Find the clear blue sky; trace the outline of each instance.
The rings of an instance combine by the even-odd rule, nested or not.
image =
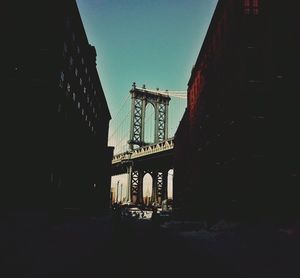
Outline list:
[[[112,117],[118,112],[121,102],[130,91],[133,80],[140,86],[145,83],[147,88],[156,88],[174,90],[186,90],[192,67],[195,62],[214,10],[218,0],[77,0],[77,2],[89,42],[96,47],[98,71]]]

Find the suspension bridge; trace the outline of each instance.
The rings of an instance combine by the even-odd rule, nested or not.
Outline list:
[[[134,82],[130,93],[123,102],[120,109],[111,125],[109,140],[109,144],[114,146],[115,150],[112,162],[112,185],[117,180],[119,185],[119,178],[121,174],[126,187],[119,201],[124,202],[130,202],[138,204],[144,202],[143,193],[145,190],[144,177],[151,175],[151,194],[150,198],[151,202],[159,203],[168,198],[168,176],[173,168],[173,162],[174,134],[185,109],[186,105],[186,91],[173,91],[169,90],[161,91],[157,88],[157,90],[147,89],[145,85],[138,88]]]

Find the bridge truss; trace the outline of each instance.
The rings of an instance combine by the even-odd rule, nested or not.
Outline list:
[[[126,201],[136,203],[143,203],[143,179],[146,174],[150,174],[153,182],[152,187],[152,191],[151,202],[160,203],[168,197],[167,187],[168,181],[168,171],[173,168],[173,154],[174,142],[173,138],[168,138],[168,110],[171,97],[186,98],[186,92],[180,91],[157,91],[146,89],[144,85],[142,88],[137,87],[134,82],[131,91],[130,89],[131,101],[130,133],[128,142],[128,150],[114,155],[112,162],[112,176],[127,173],[128,179],[128,184],[126,196]],[[154,143],[149,143],[145,141],[145,111],[148,104],[154,106]]]

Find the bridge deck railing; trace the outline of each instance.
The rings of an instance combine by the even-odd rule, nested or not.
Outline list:
[[[129,151],[119,154],[114,155],[112,160],[112,164],[120,163],[121,161],[133,159],[144,156],[153,154],[172,149],[174,148],[174,138],[170,138],[164,141],[148,145]]]

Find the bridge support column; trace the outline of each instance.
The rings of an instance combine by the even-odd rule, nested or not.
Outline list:
[[[158,133],[159,119],[158,103],[157,99],[154,104],[155,114],[154,130],[154,142],[159,142],[158,134],[159,132]]]
[[[143,181],[144,171],[141,171],[140,169],[139,174],[139,179],[138,194],[138,202],[139,204],[143,204],[144,203],[143,196]]]
[[[152,198],[152,202],[155,202],[159,204],[164,200],[167,199],[167,195],[168,179],[168,171],[155,171],[153,175],[153,183]]]
[[[162,195],[163,179],[163,171],[162,173],[161,171],[157,173],[157,201],[160,205],[162,201]]]
[[[162,191],[162,200],[164,200],[168,198],[168,170],[165,170],[163,173]]]
[[[155,171],[153,175],[153,184],[152,197],[152,201],[157,203],[160,204],[161,204],[162,200],[164,200],[166,195],[166,189],[165,189],[167,186],[167,172],[163,171]]]
[[[142,188],[143,176],[143,171],[139,170],[134,170],[132,171],[131,180],[131,198],[133,203],[138,204],[143,203],[143,192]]]
[[[132,170],[132,174],[130,178],[131,178],[131,198],[133,203],[137,203],[138,195],[139,179],[139,171],[135,170]]]
[[[157,203],[157,172],[153,172],[155,173],[152,173],[152,190],[151,203]]]
[[[129,202],[129,204],[132,200],[132,189],[131,191],[132,187],[132,163],[128,164],[126,168],[127,168],[128,180],[127,185],[128,183],[127,190],[127,202]]]
[[[145,96],[143,96],[142,99],[142,103],[141,120],[141,144],[142,142],[141,146],[143,146],[145,142],[145,123],[146,109],[147,101]]]

